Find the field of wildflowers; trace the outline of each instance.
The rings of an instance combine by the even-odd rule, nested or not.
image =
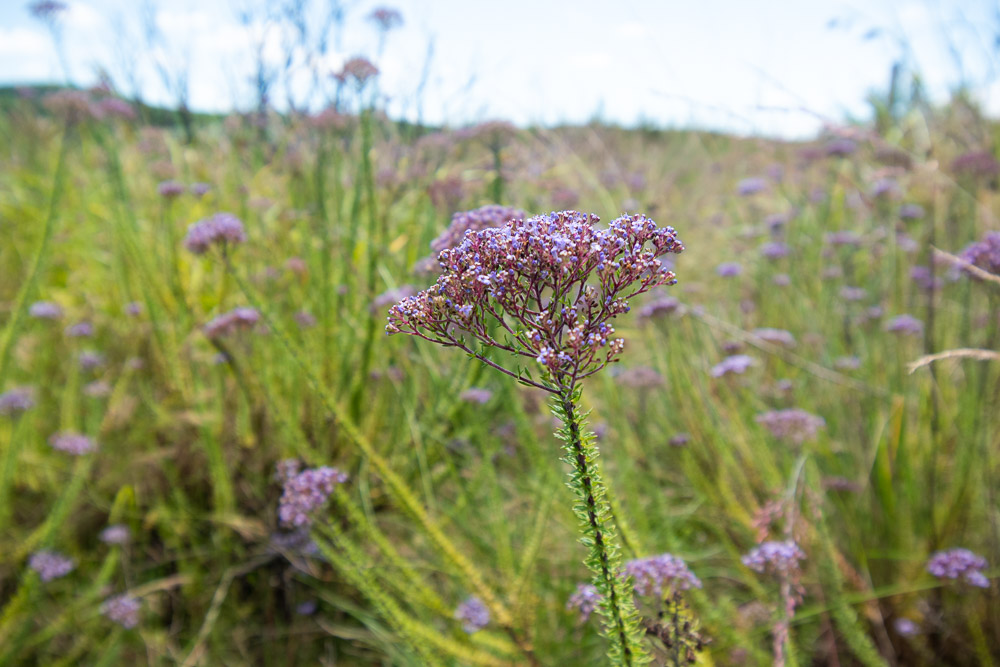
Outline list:
[[[379,70],[358,58],[340,74],[358,105],[315,114],[239,115],[199,122],[187,132],[154,125],[109,90],[32,92],[4,99],[0,131],[0,664],[675,665],[988,665],[1000,660],[1000,127],[959,96],[943,109],[917,104],[887,125],[833,128],[813,141],[794,143],[690,131],[627,130],[600,125],[526,130],[497,122],[452,131],[392,123],[365,90]]]

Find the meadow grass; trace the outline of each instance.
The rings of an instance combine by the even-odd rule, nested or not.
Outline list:
[[[934,552],[963,547],[986,557],[988,578],[1000,564],[998,399],[1000,363],[950,358],[907,372],[909,362],[955,347],[998,350],[998,286],[933,260],[933,246],[954,254],[999,228],[996,171],[965,168],[955,157],[996,146],[1000,129],[959,102],[942,109],[917,109],[881,135],[866,127],[849,128],[856,151],[831,156],[832,136],[800,144],[688,131],[655,132],[599,126],[519,130],[495,124],[463,131],[404,131],[371,109],[324,124],[314,117],[271,117],[265,136],[240,117],[199,127],[197,141],[131,121],[41,113],[34,100],[22,100],[0,116],[0,306],[0,392],[30,386],[33,407],[0,416],[0,664],[603,664],[608,650],[597,615],[586,621],[566,602],[588,575],[547,397],[464,356],[382,331],[389,305],[435,280],[414,270],[455,212],[497,202],[534,214],[567,208],[596,212],[608,223],[627,210],[675,227],[687,248],[674,262],[679,284],[638,298],[614,326],[627,342],[622,361],[589,380],[581,400],[597,439],[609,513],[627,562],[668,553],[683,559],[702,584],[683,590],[684,605],[637,594],[646,650],[657,664],[682,664],[687,649],[704,664],[865,664],[991,664],[1000,658],[1000,607],[995,580],[985,588],[931,576],[925,565]],[[280,525],[277,464],[291,459],[348,473],[303,535]],[[223,211],[241,219],[248,241],[193,255],[182,244],[189,224]],[[795,572],[755,571],[740,558],[765,541],[793,540],[805,555]],[[205,324],[238,306],[257,309],[258,323],[224,336],[206,336]],[[129,629],[101,614],[104,601],[123,592],[141,601],[138,623]],[[73,559],[73,571],[46,581],[28,562],[42,549]],[[489,611],[483,629],[467,633],[455,610],[473,596]],[[76,457],[49,444],[59,431],[85,434],[97,450]],[[772,429],[763,414],[793,408],[823,419],[805,434],[780,415]],[[210,184],[207,193],[163,197],[157,187],[164,181]],[[743,372],[712,370],[737,353],[751,358]],[[117,523],[129,528],[126,543],[107,543],[100,534]],[[59,305],[57,319],[32,315],[40,300]],[[892,319],[907,313],[920,324],[895,332]],[[740,196],[747,178],[762,178],[763,191]],[[740,275],[725,278],[715,267],[738,262]],[[710,640],[697,651],[684,626]],[[904,204],[920,205],[923,215],[899,215]]]

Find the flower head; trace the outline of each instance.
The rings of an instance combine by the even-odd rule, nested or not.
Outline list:
[[[626,563],[623,572],[623,576],[632,577],[634,590],[637,595],[643,596],[653,594],[660,596],[666,591],[683,590],[702,587],[701,580],[690,571],[683,559],[668,553],[655,556],[631,560]]]
[[[675,284],[675,275],[664,267],[659,257],[684,250],[672,227],[661,228],[644,216],[626,215],[612,222],[607,230],[595,228],[598,217],[569,210],[521,220],[510,220],[503,227],[467,232],[458,247],[443,250],[438,257],[444,272],[432,287],[401,301],[389,310],[387,333],[407,333],[473,353],[477,342],[537,361],[548,379],[565,388],[618,359],[624,347],[623,339],[614,339],[611,320],[630,309],[628,299],[660,285]],[[535,383],[522,374],[500,369],[531,384],[554,391],[553,387]],[[490,332],[495,322],[507,335],[497,341]]]
[[[602,597],[595,585],[581,583],[567,601],[566,607],[568,610],[575,609],[579,612],[580,619],[583,623],[588,620],[590,616],[596,609]]]
[[[970,245],[961,253],[960,258],[966,262],[993,274],[1000,275],[1000,232],[987,232],[981,240]]]
[[[75,564],[73,560],[56,552],[46,550],[42,550],[32,554],[29,559],[29,567],[37,573],[42,581],[48,581],[65,576],[75,568]]]
[[[777,439],[790,441],[794,445],[799,445],[815,437],[819,429],[825,426],[825,420],[820,417],[799,409],[787,409],[762,413],[755,418],[757,422],[764,425]]]
[[[981,571],[987,567],[987,560],[965,548],[956,548],[945,551],[940,551],[932,555],[927,564],[927,570],[936,577],[946,579],[960,579],[970,585],[983,588],[989,587],[989,581]]]
[[[380,73],[378,67],[366,58],[360,56],[356,56],[349,59],[344,63],[340,71],[335,76],[340,82],[345,82],[349,79],[353,80],[358,87],[362,88],[366,85],[368,81],[376,76]]]
[[[37,319],[58,319],[62,317],[63,312],[61,307],[57,303],[46,301],[39,301],[32,304],[29,308],[29,315]]]
[[[461,243],[466,233],[470,231],[477,231],[488,228],[499,227],[511,220],[523,220],[527,214],[522,210],[511,207],[498,205],[486,205],[473,210],[455,213],[447,229],[431,242],[431,249],[437,253],[449,248],[453,248]]]
[[[324,504],[337,485],[346,482],[348,476],[336,468],[325,466],[294,473],[287,472],[278,512],[281,523],[292,526],[303,526],[311,523],[311,514]]]
[[[402,25],[403,21],[402,15],[397,9],[389,7],[378,7],[368,15],[368,19],[374,23],[380,31],[384,32]]]
[[[780,542],[773,541],[764,542],[742,557],[741,562],[751,569],[758,572],[769,572],[781,575],[790,575],[798,572],[800,566],[799,562],[807,557],[795,541],[789,540]]]
[[[139,622],[139,616],[141,609],[141,604],[139,600],[126,594],[122,594],[108,599],[101,605],[101,613],[109,619],[127,629],[131,629],[137,626]]]
[[[112,524],[100,532],[99,539],[106,544],[119,545],[125,545],[131,540],[131,532],[128,527],[122,524]]]
[[[891,319],[886,323],[885,330],[892,333],[915,336],[922,334],[923,330],[923,322],[920,320],[908,314],[902,314]]]
[[[84,435],[72,432],[61,432],[51,436],[48,443],[55,449],[72,455],[79,456],[89,453],[97,449],[97,444],[90,438]]]
[[[218,213],[208,218],[190,224],[183,245],[191,252],[195,254],[204,254],[211,246],[244,243],[247,239],[242,222],[232,214],[226,213]]]
[[[737,187],[738,194],[742,196],[749,196],[764,191],[767,187],[767,183],[765,179],[757,177],[742,179],[738,184]]]
[[[158,194],[165,199],[174,199],[185,193],[186,188],[182,183],[172,180],[162,181],[158,186]]]
[[[208,338],[217,338],[226,336],[238,330],[254,328],[260,318],[260,314],[256,309],[247,307],[238,307],[233,310],[218,316],[206,324],[203,329]]]
[[[35,403],[33,390],[30,388],[21,387],[12,389],[0,394],[0,416],[16,416],[33,407]]]
[[[713,377],[721,377],[728,374],[743,374],[752,366],[756,365],[756,360],[748,355],[738,354],[727,357],[721,362],[712,367],[709,374]]]
[[[485,605],[478,597],[470,596],[457,607],[454,615],[455,619],[462,623],[463,630],[467,633],[472,634],[480,630],[490,623],[490,614],[488,609]]]

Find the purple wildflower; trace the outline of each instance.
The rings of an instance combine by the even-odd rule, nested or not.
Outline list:
[[[194,254],[204,254],[212,245],[219,244],[223,246],[245,242],[247,239],[242,222],[232,214],[226,213],[217,213],[211,217],[192,223],[188,228],[187,234],[183,242],[185,247]]]
[[[456,620],[462,623],[463,630],[469,634],[473,634],[488,625],[490,618],[489,610],[479,598],[474,596],[470,596],[457,607],[454,616]]]
[[[855,370],[859,368],[861,363],[859,358],[856,356],[843,356],[845,357],[840,357],[834,360],[833,364],[836,369],[841,370]]]
[[[965,548],[956,548],[951,550],[935,552],[927,563],[927,570],[935,577],[947,579],[960,579],[972,586],[983,588],[989,587],[989,581],[981,571],[987,567],[987,560]]]
[[[306,600],[296,606],[296,614],[302,616],[311,616],[318,610],[318,603],[314,600]]]
[[[362,88],[366,85],[368,81],[376,76],[380,73],[378,67],[366,58],[360,56],[356,56],[349,59],[344,63],[340,71],[335,76],[340,82],[345,82],[349,79],[353,80],[358,88]]]
[[[627,369],[618,374],[617,379],[620,384],[627,387],[643,389],[648,389],[663,386],[665,383],[664,378],[655,370],[646,366],[640,366]]]
[[[684,447],[692,441],[690,434],[684,432],[673,435],[668,441],[668,444],[672,447],[679,448]]]
[[[66,3],[55,0],[37,0],[28,6],[29,12],[36,18],[46,22],[50,22],[54,20],[67,9]]]
[[[658,286],[676,283],[675,275],[663,267],[659,257],[684,250],[672,227],[661,228],[644,216],[624,216],[612,222],[607,230],[596,229],[597,217],[572,210],[508,222],[501,228],[490,228],[467,233],[459,246],[441,252],[439,259],[444,271],[434,286],[391,307],[386,333],[409,333],[443,345],[458,347],[478,357],[466,335],[490,346],[501,346],[489,333],[489,323],[510,320],[520,329],[503,349],[542,364],[549,379],[569,386],[619,358],[625,341],[612,338],[614,330],[609,321],[630,309],[628,299]],[[557,391],[513,372],[500,369],[534,386]]]
[[[737,354],[728,357],[711,368],[710,373],[712,377],[721,377],[728,374],[744,374],[749,367],[756,365],[756,360],[748,355]]]
[[[100,108],[96,106],[90,96],[85,91],[71,90],[61,90],[47,94],[43,99],[43,104],[47,110],[63,119],[66,123],[71,124],[81,123],[91,119],[99,118],[101,114]]]
[[[94,334],[94,327],[90,322],[82,321],[67,327],[65,331],[66,335],[70,337],[92,337]]]
[[[447,229],[431,242],[431,249],[436,253],[459,245],[469,231],[475,232],[483,229],[499,227],[511,220],[523,220],[527,214],[522,210],[511,207],[498,205],[486,205],[473,210],[455,213]]]
[[[124,120],[134,120],[136,117],[136,112],[132,105],[124,100],[114,97],[108,97],[97,102],[97,108],[103,116],[110,118],[118,118]]]
[[[128,527],[122,524],[114,524],[106,527],[99,535],[99,539],[106,544],[117,545],[121,546],[129,543],[131,536],[131,532]]]
[[[900,194],[900,188],[895,179],[889,178],[880,178],[871,186],[870,195],[875,198],[891,198]]]
[[[692,588],[701,588],[702,584],[699,578],[690,571],[683,559],[668,553],[655,556],[631,560],[626,563],[622,575],[633,578],[633,586],[636,594],[642,596],[654,594],[660,597],[665,591],[686,590]]]
[[[952,163],[952,170],[960,174],[965,174],[974,177],[982,177],[986,178],[993,177],[1000,173],[1000,164],[990,151],[985,150],[967,152],[957,157]]]
[[[730,262],[719,264],[716,268],[716,273],[722,277],[736,277],[742,274],[742,266],[738,263]]]
[[[770,231],[774,232],[782,228],[791,220],[794,215],[794,212],[786,212],[782,213],[773,213],[764,218],[764,223]]]
[[[740,196],[750,196],[764,191],[767,187],[767,182],[765,179],[756,177],[742,179],[737,186],[737,191]]]
[[[139,316],[142,312],[142,305],[138,302],[133,301],[125,305],[124,309],[125,313],[131,316]]]
[[[840,289],[840,296],[844,301],[853,302],[864,300],[868,295],[867,290],[861,287],[845,286]]]
[[[5,416],[16,416],[24,412],[35,405],[34,392],[31,388],[23,387],[8,390],[0,395],[0,415]]]
[[[316,325],[317,321],[316,317],[309,312],[304,310],[300,310],[294,314],[294,319],[299,327],[304,329],[312,327]]]
[[[384,32],[402,25],[403,21],[402,15],[397,9],[388,7],[378,7],[368,15],[368,19],[376,25],[379,30]]]
[[[777,274],[773,276],[772,281],[773,284],[780,287],[785,287],[791,285],[791,277],[787,274],[783,273],[781,274]]]
[[[916,635],[920,632],[919,627],[915,622],[908,618],[903,617],[899,617],[894,620],[893,626],[896,632],[901,636],[907,637]]]
[[[190,187],[190,192],[195,196],[199,198],[204,196],[206,194],[211,190],[211,186],[207,183],[201,182],[195,182]]]
[[[792,249],[786,243],[780,242],[770,242],[762,245],[759,249],[761,256],[769,260],[775,260],[783,258],[789,255]]]
[[[799,445],[815,437],[819,429],[825,426],[825,420],[820,417],[799,409],[786,409],[761,413],[754,420],[763,425],[778,439],[788,441],[795,445]]]
[[[165,199],[172,199],[178,197],[184,193],[186,189],[183,184],[173,180],[169,180],[160,183],[158,186],[158,194]]]
[[[372,302],[371,309],[374,312],[382,309],[390,304],[394,304],[402,300],[415,295],[418,290],[411,285],[407,284],[394,288],[390,289],[378,295]]]
[[[602,597],[594,585],[581,583],[567,601],[566,608],[568,610],[576,609],[579,613],[581,622],[586,622],[599,604]]]
[[[310,514],[324,504],[336,485],[346,482],[348,475],[335,468],[325,466],[300,472],[286,479],[278,511],[281,522],[286,525],[295,526],[304,526],[311,522]]]
[[[785,347],[793,347],[797,344],[794,337],[789,331],[773,328],[759,328],[754,330],[754,335],[763,340],[773,345]]]
[[[120,625],[126,629],[132,629],[138,625],[141,608],[141,604],[139,600],[126,594],[122,594],[108,599],[101,606],[101,613],[110,620]]]
[[[901,220],[914,220],[923,218],[925,214],[925,210],[920,205],[912,203],[908,203],[901,206],[898,213]]]
[[[785,576],[797,573],[799,569],[799,561],[805,559],[805,554],[793,540],[783,541],[784,542],[769,541],[761,544],[742,557],[741,562],[752,570],[762,573],[769,572]]]
[[[224,337],[238,330],[250,329],[257,324],[261,316],[256,309],[247,307],[238,307],[233,310],[218,316],[212,320],[203,327],[205,335],[209,338]]]
[[[847,230],[842,230],[826,234],[825,238],[826,244],[837,246],[860,246],[862,240],[860,235],[853,231]]]
[[[104,356],[94,350],[84,350],[79,353],[78,360],[81,368],[85,370],[93,370],[104,364]]]
[[[646,304],[639,310],[638,315],[639,319],[651,319],[660,317],[671,314],[678,311],[681,306],[680,302],[677,298],[669,296],[662,296],[653,300]]]
[[[960,258],[966,262],[993,274],[1000,275],[1000,231],[993,231],[985,234],[981,240],[970,245],[961,253]]]
[[[935,276],[931,267],[922,265],[918,265],[911,268],[910,273],[911,280],[921,289],[925,291],[930,291],[940,289],[944,282],[941,278]]]
[[[886,323],[885,328],[887,332],[914,336],[922,334],[923,330],[923,325],[922,321],[908,314],[902,314],[891,319]]]
[[[61,432],[51,436],[48,443],[55,449],[61,451],[77,456],[83,455],[96,450],[97,446],[95,442],[90,438],[84,435],[72,432]]]
[[[464,401],[472,403],[485,404],[491,399],[493,392],[487,389],[479,388],[469,388],[461,393],[459,398]]]
[[[73,560],[56,552],[46,550],[42,550],[34,553],[30,556],[28,564],[31,569],[38,573],[41,580],[45,582],[65,576],[75,568],[75,564]]]
[[[61,307],[57,303],[46,301],[39,301],[32,304],[29,308],[29,315],[37,319],[58,319],[62,317],[63,312]]]
[[[857,145],[853,140],[845,138],[837,138],[829,141],[825,147],[825,152],[827,156],[834,157],[846,157],[854,153],[857,149]]]

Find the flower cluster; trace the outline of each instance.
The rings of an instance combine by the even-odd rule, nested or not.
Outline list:
[[[454,616],[456,620],[462,623],[463,630],[468,634],[472,634],[484,628],[490,622],[490,614],[488,609],[485,605],[478,597],[470,596],[457,607]]]
[[[131,629],[137,626],[139,622],[139,616],[141,608],[141,604],[139,600],[126,594],[122,594],[108,599],[101,605],[101,613],[109,619],[127,629]]]
[[[14,388],[0,394],[0,416],[15,416],[33,407],[35,403],[33,390],[29,388]]]
[[[369,80],[376,76],[380,73],[379,68],[366,58],[358,56],[349,59],[344,63],[340,71],[334,75],[337,80],[343,83],[349,79],[353,80],[359,88],[363,88]]]
[[[797,344],[794,337],[789,331],[772,328],[759,328],[754,330],[754,335],[770,344],[783,347],[793,347]]]
[[[649,302],[640,308],[638,315],[639,319],[652,319],[668,315],[677,312],[681,307],[681,303],[677,298],[669,296],[661,296]]]
[[[545,375],[561,388],[567,388],[619,358],[624,346],[623,339],[614,339],[610,320],[630,309],[628,299],[660,285],[674,285],[675,275],[662,266],[659,256],[684,250],[672,227],[660,227],[643,215],[626,215],[612,222],[606,231],[595,227],[598,217],[569,210],[521,220],[511,220],[502,227],[468,232],[459,246],[440,252],[439,260],[444,270],[434,286],[396,304],[389,310],[387,333],[410,333],[445,346],[458,347],[531,385],[553,391],[560,391],[492,363],[474,350],[478,343],[535,360],[543,366]],[[503,340],[494,339],[495,325],[503,332]]]
[[[216,338],[223,337],[241,329],[250,329],[257,324],[261,316],[256,309],[247,307],[238,307],[233,310],[218,316],[206,324],[203,329],[206,336],[210,338]]]
[[[797,574],[799,567],[799,561],[805,559],[805,554],[795,541],[790,540],[781,542],[773,541],[764,542],[742,557],[742,563],[756,572],[770,572],[784,576]]]
[[[581,583],[577,586],[577,590],[569,598],[566,606],[567,610],[575,609],[579,612],[581,621],[586,622],[599,604],[602,597],[595,585]]]
[[[738,354],[728,357],[711,368],[710,373],[711,377],[721,377],[730,374],[743,374],[752,366],[756,365],[756,360],[748,355]]]
[[[905,335],[917,336],[923,333],[923,322],[920,320],[908,314],[903,314],[891,319],[886,323],[885,328],[887,332]]]
[[[952,163],[952,170],[957,173],[966,174],[975,177],[991,177],[1000,174],[1000,164],[990,151],[986,150],[965,152],[956,158]]]
[[[160,196],[166,199],[174,199],[185,193],[186,189],[182,183],[172,180],[168,180],[160,183],[157,189]]]
[[[966,262],[993,274],[1000,275],[1000,232],[995,231],[986,233],[982,240],[969,245],[961,254],[960,258]]]
[[[388,7],[378,7],[368,15],[368,19],[374,23],[382,31],[386,31],[401,26],[404,22],[401,14],[397,9]]]
[[[465,236],[466,232],[475,232],[483,229],[499,227],[511,220],[523,220],[527,214],[522,210],[511,207],[498,205],[486,205],[473,210],[454,213],[447,229],[431,242],[431,249],[437,253],[460,244]]]
[[[825,426],[825,419],[800,409],[786,409],[761,413],[756,417],[756,421],[764,426],[778,439],[788,441],[795,445],[799,445],[815,437],[819,429]]]
[[[65,576],[75,568],[75,564],[73,560],[53,551],[43,550],[30,555],[28,566],[37,573],[41,580],[46,582]]]
[[[287,468],[282,472],[286,475],[278,512],[280,521],[284,524],[292,526],[303,526],[311,523],[310,514],[324,504],[337,485],[346,482],[348,475],[335,468],[326,466],[298,472],[297,467]]]
[[[96,443],[90,438],[84,435],[72,432],[63,432],[52,435],[49,440],[49,443],[54,449],[78,456],[93,452],[97,447]]]
[[[105,528],[99,535],[99,539],[106,544],[117,545],[122,546],[128,544],[131,538],[131,532],[129,528],[122,524],[114,524]]]
[[[29,315],[37,319],[58,319],[62,317],[63,312],[61,307],[57,303],[46,301],[39,301],[32,304],[29,308]]]
[[[633,586],[636,594],[642,596],[653,594],[660,596],[664,591],[687,590],[691,588],[701,588],[702,584],[699,578],[690,571],[683,559],[669,553],[665,553],[657,556],[631,560],[626,563],[622,575],[633,579]]]
[[[238,218],[231,214],[223,212],[193,223],[189,227],[183,243],[188,250],[195,254],[203,254],[213,245],[223,245],[241,243],[247,240],[243,224]]]
[[[941,551],[932,555],[927,564],[927,570],[936,577],[950,579],[960,579],[970,585],[983,588],[989,587],[989,581],[981,571],[987,567],[987,561],[982,557],[964,548],[957,548],[946,551]]]

